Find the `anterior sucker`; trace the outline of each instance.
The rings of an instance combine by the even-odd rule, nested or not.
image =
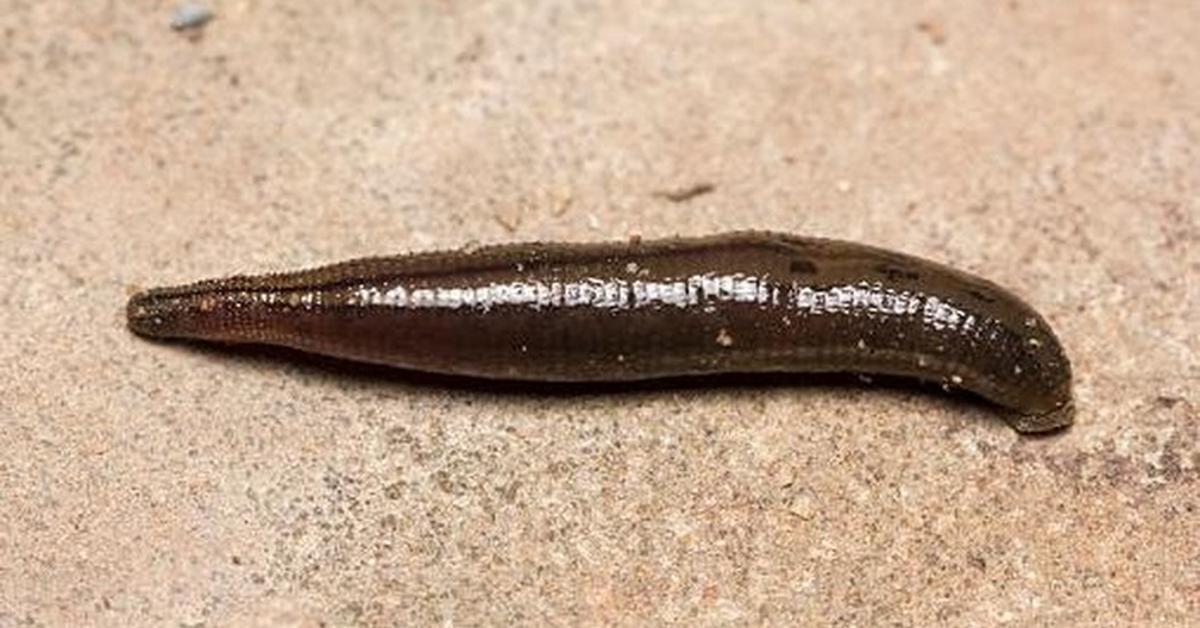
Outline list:
[[[927,260],[854,243],[765,232],[739,232],[706,237],[591,244],[530,243],[356,260],[292,273],[234,277],[142,292],[129,299],[129,327],[142,336],[279,345],[326,355],[417,370],[485,378],[561,382],[626,381],[729,372],[852,372],[907,376],[971,391],[1005,408],[1011,425],[1023,432],[1047,431],[1072,423],[1071,364],[1045,319],[1015,295],[988,281]]]

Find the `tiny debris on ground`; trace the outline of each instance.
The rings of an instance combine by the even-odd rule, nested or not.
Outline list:
[[[942,26],[936,22],[927,20],[916,23],[916,29],[926,35],[932,44],[940,46],[946,42],[946,35]]]
[[[214,17],[214,13],[206,6],[197,2],[183,2],[176,6],[172,13],[170,25],[173,30],[181,30],[196,29],[202,27]]]
[[[678,203],[687,201],[691,199],[714,191],[716,187],[713,183],[701,182],[688,187],[655,192],[654,196]]]

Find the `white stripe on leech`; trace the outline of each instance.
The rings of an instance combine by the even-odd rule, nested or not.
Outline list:
[[[624,309],[657,306],[687,307],[705,303],[778,303],[782,288],[765,277],[749,276],[739,273],[723,275],[695,275],[679,280],[656,281],[612,279],[587,279],[563,282],[521,281],[495,283],[474,287],[408,288],[400,284],[384,290],[374,287],[362,287],[355,292],[352,302],[357,305],[420,309],[449,309],[470,308],[484,310],[502,306],[563,307],[586,307],[610,309]],[[790,305],[802,313],[812,315],[859,312],[874,316],[920,315],[925,323],[939,329],[970,329],[975,323],[975,318],[947,301],[884,288],[881,284],[860,283],[816,288],[795,282],[790,285]]]
[[[353,304],[402,308],[456,309],[466,307],[485,310],[498,306],[527,305],[538,307],[587,307],[611,309],[663,305],[682,307],[707,302],[765,303],[778,297],[778,288],[773,288],[765,278],[733,274],[729,275],[696,275],[683,280],[655,281],[612,279],[588,279],[564,282],[520,281],[497,283],[474,287],[422,288],[410,289],[400,284],[382,291],[376,287],[363,287],[354,292]]]

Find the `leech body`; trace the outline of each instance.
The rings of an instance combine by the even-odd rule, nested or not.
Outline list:
[[[533,243],[356,260],[300,272],[210,280],[185,286],[153,289],[133,296],[128,305],[129,328],[141,335],[284,346],[330,356],[425,371],[498,379],[570,382],[637,380],[716,373],[791,372],[859,372],[914,377],[968,390],[1010,410],[1010,424],[1027,433],[1067,426],[1072,420],[1071,371],[1062,347],[1043,318],[1013,294],[988,281],[933,262],[860,244],[752,231],[700,238],[594,244]]]

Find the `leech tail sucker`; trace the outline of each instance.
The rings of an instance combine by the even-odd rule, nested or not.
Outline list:
[[[126,311],[130,330],[147,337],[277,345],[340,358],[469,377],[550,382],[630,381],[719,373],[792,372],[851,372],[911,377],[969,391],[1006,409],[1006,420],[1020,432],[1044,432],[1069,425],[1073,419],[1070,362],[1046,320],[1017,296],[986,279],[915,257],[854,243],[765,232],[740,232],[707,237],[590,244],[528,243],[354,260],[303,271],[210,280],[141,292],[130,298]]]

